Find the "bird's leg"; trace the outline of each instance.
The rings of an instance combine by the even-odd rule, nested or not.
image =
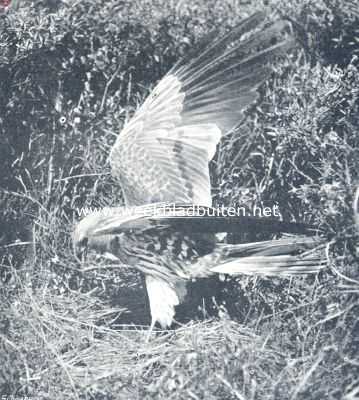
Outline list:
[[[153,317],[151,320],[151,324],[149,329],[146,335],[145,343],[148,343],[149,341],[154,328],[156,321]]]

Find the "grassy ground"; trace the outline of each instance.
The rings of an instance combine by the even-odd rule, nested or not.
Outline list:
[[[39,1],[28,4],[18,2],[16,10],[0,15],[0,127],[2,228],[0,326],[0,394],[62,399],[354,399],[359,397],[358,318],[359,305],[358,242],[354,198],[359,182],[359,51],[359,8],[353,0],[266,1],[266,6],[291,20],[302,47],[273,67],[273,77],[263,89],[262,102],[250,110],[239,131],[222,143],[217,157],[211,165],[215,201],[220,204],[277,205],[286,220],[304,221],[320,226],[328,238],[328,269],[317,276],[290,280],[239,278],[222,283],[221,304],[211,318],[204,307],[176,330],[157,334],[147,345],[142,324],[148,323],[148,310],[140,278],[133,271],[111,271],[89,259],[88,268],[81,271],[72,253],[71,233],[77,218],[76,207],[121,204],[121,191],[109,174],[108,152],[125,119],[129,117],[157,80],[211,29],[223,31],[264,5],[258,1],[117,1],[86,0],[61,2]],[[241,155],[241,134],[251,134],[253,147]],[[261,235],[250,237],[231,237],[233,241],[259,239]]]

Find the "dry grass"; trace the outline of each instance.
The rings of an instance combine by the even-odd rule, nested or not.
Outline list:
[[[278,205],[286,218],[318,224],[328,235],[328,269],[314,277],[289,280],[241,278],[225,281],[215,318],[195,310],[193,321],[178,325],[176,330],[154,333],[150,342],[146,343],[148,312],[140,279],[135,273],[107,268],[93,259],[82,267],[72,254],[71,232],[77,219],[76,207],[118,205],[122,200],[118,185],[110,178],[107,154],[120,128],[159,77],[210,28],[232,26],[240,17],[262,7],[258,2],[225,1],[191,2],[144,1],[132,2],[85,0],[64,5],[43,1],[20,5],[17,12],[0,19],[2,38],[0,64],[0,127],[2,138],[3,167],[0,176],[4,234],[0,238],[3,285],[0,290],[0,394],[48,399],[272,399],[355,399],[359,392],[358,323],[359,300],[358,235],[359,135],[358,16],[350,0],[268,2],[292,20],[306,48],[274,66],[274,77],[263,89],[263,102],[251,109],[239,132],[247,132],[252,144],[245,157],[239,155],[243,142],[235,134],[222,144],[217,158],[211,166],[216,201],[223,204]],[[263,238],[232,235],[233,242]]]

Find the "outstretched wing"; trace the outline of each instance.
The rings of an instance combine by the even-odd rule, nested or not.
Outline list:
[[[156,203],[130,209],[129,208],[127,216],[125,211],[117,214],[115,208],[111,214],[106,213],[106,208],[100,221],[97,223],[91,235],[98,236],[112,234],[119,234],[125,232],[141,232],[168,229],[172,228],[177,231],[187,234],[195,233],[250,232],[284,233],[297,234],[313,235],[321,233],[320,228],[308,224],[283,221],[273,218],[242,215],[238,211],[238,215],[228,215],[236,210],[227,208],[217,209],[209,207],[172,203],[173,204]],[[122,207],[117,210],[127,211]]]
[[[292,45],[292,41],[280,36],[286,24],[280,21],[268,26],[264,24],[264,14],[257,13],[243,21],[228,34],[207,44],[207,49],[177,64],[159,83],[120,134],[111,152],[110,159],[113,175],[119,179],[124,193],[126,205],[138,205],[156,202],[182,202],[206,205],[211,206],[211,195],[208,163],[214,156],[218,142],[222,136],[233,128],[241,121],[243,110],[258,97],[257,88],[270,74],[269,62],[278,54],[284,52]],[[246,35],[253,29],[252,35]]]

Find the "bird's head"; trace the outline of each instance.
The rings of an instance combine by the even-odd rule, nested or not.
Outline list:
[[[88,250],[94,250],[99,254],[109,253],[113,254],[116,246],[119,240],[118,235],[106,234],[98,234],[96,231],[103,221],[104,217],[101,213],[96,212],[88,215],[79,222],[76,227],[73,234],[73,247],[75,256],[80,259],[87,255]]]
[[[101,219],[99,213],[93,213],[88,215],[79,222],[76,226],[73,235],[73,246],[75,255],[80,258],[86,254],[88,248],[89,242],[89,238],[92,238],[93,233],[97,225],[100,223]]]

